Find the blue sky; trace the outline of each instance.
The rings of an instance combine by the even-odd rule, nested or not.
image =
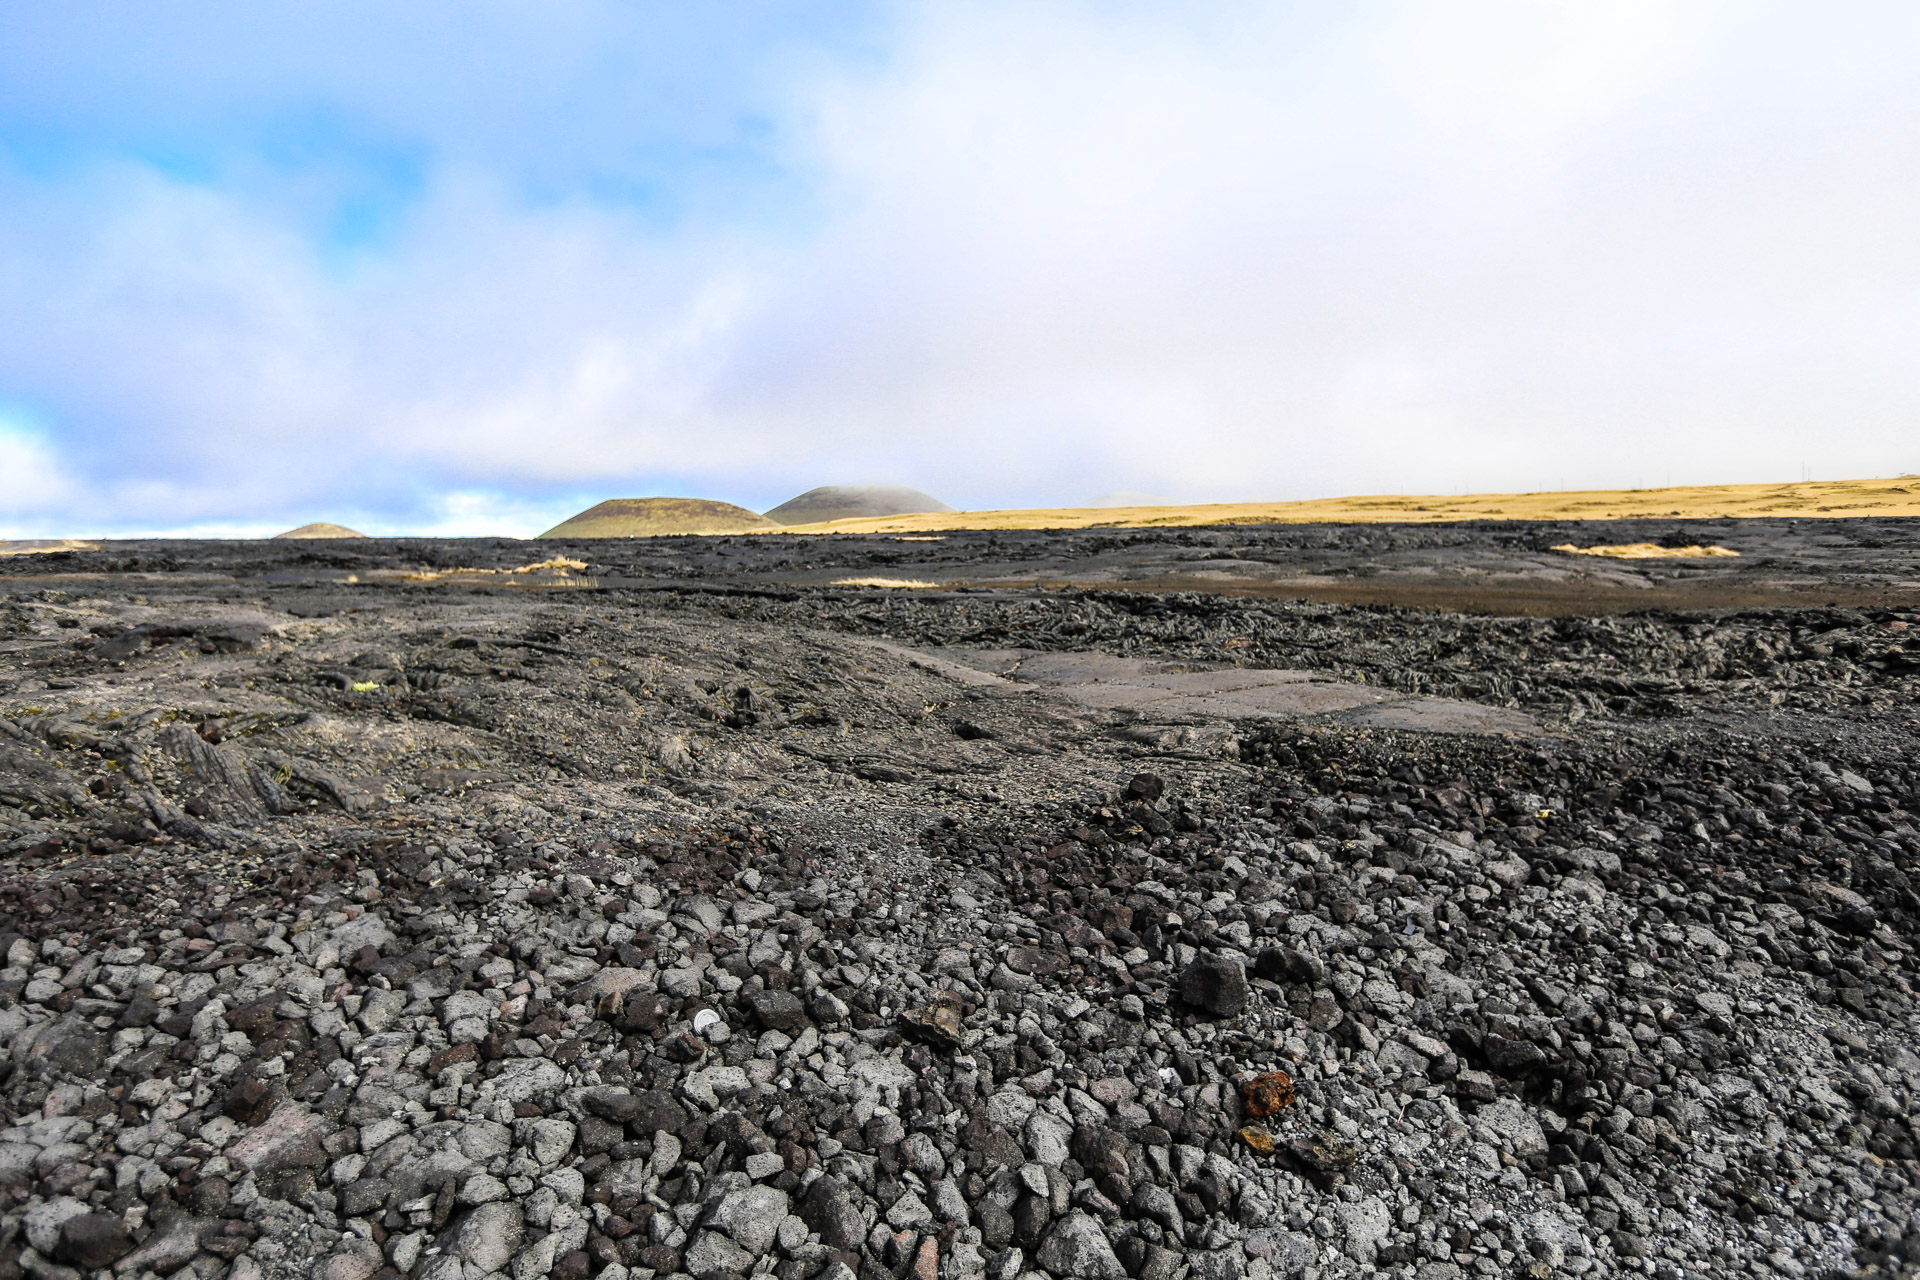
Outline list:
[[[331,3],[327,5],[0,3],[0,537],[159,531],[253,532],[327,518],[377,531],[530,532],[601,497],[684,492],[766,507],[820,482],[905,481],[965,507],[1082,503],[1116,489],[1186,500],[1703,482],[1920,472],[1920,12],[1909,6],[1728,3],[984,4]]]

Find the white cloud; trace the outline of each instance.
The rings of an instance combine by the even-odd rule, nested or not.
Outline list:
[[[76,479],[41,505],[79,521],[173,526],[357,512],[375,530],[536,532],[600,495],[693,491],[763,508],[816,483],[898,479],[964,506],[1052,504],[1111,489],[1190,499],[1751,479],[1919,470],[1920,266],[1920,91],[1910,74],[1920,23],[1908,9],[1868,5],[1871,33],[1789,6],[1486,0],[1457,6],[1372,4],[1331,12],[1229,3],[1198,12],[1069,3],[906,7],[880,59],[797,58],[776,78],[776,150],[807,194],[756,223],[712,215],[669,219],[580,185],[531,201],[524,185],[538,142],[462,116],[457,84],[424,84],[430,107],[388,113],[426,151],[420,190],[374,247],[341,254],[315,241],[295,188],[169,175],[145,164],[100,159],[37,175],[0,171],[0,308],[32,319],[0,335],[0,390],[48,407],[52,443],[21,464]],[[569,11],[571,39],[619,49],[638,37],[590,4]],[[610,109],[585,124],[601,154],[620,153],[622,114]],[[535,61],[561,79],[581,60],[554,37]],[[354,81],[361,99],[401,92],[371,71]],[[506,52],[464,48],[461,65],[495,65]]]
[[[575,498],[537,503],[498,493],[476,491],[447,493],[435,499],[431,517],[410,532],[439,537],[470,537],[481,536],[531,538],[565,520],[592,503]]]
[[[0,538],[43,537],[46,520],[71,499],[73,487],[45,440],[26,426],[0,414]]]
[[[1806,40],[1789,13],[1701,28],[1672,6],[1628,11],[1614,39],[1593,20],[1512,23],[1567,6],[1401,8],[1302,55],[1288,17],[1199,32],[1043,18],[980,23],[946,8],[885,80],[848,89],[828,115],[828,149],[861,198],[821,274],[861,278],[853,313],[794,358],[836,400],[911,368],[910,400],[884,410],[960,433],[983,421],[1043,476],[1087,466],[1114,480],[1196,495],[1635,482],[1674,469],[1687,479],[1767,478],[1812,449],[1833,469],[1880,474],[1912,457],[1916,339],[1905,285],[1917,255],[1887,220],[1891,208],[1920,214],[1920,163],[1912,153],[1857,171],[1828,158],[1837,137],[1919,119],[1918,95],[1895,61],[1846,39]],[[1876,78],[1875,117],[1787,128],[1782,117],[1820,101],[1779,102],[1778,59],[1799,61],[1805,82]],[[1764,129],[1729,137],[1719,119],[1751,105]],[[1831,184],[1806,188],[1795,174],[1806,163],[1830,172]]]

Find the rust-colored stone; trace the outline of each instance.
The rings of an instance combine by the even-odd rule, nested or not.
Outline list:
[[[1241,1087],[1247,1113],[1254,1118],[1265,1119],[1294,1103],[1294,1088],[1290,1076],[1280,1071],[1272,1071],[1256,1076]]]
[[[921,1241],[912,1266],[912,1275],[915,1280],[938,1280],[939,1260],[938,1243],[934,1238],[929,1237]]]
[[[935,993],[925,1009],[907,1011],[901,1015],[899,1029],[905,1035],[943,1050],[953,1050],[961,1047],[965,1032],[961,999],[948,989]]]
[[[1259,1155],[1271,1155],[1275,1149],[1274,1139],[1266,1130],[1258,1126],[1247,1126],[1238,1130],[1237,1136],[1250,1150]]]

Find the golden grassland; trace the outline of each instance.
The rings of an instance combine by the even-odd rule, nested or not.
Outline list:
[[[1326,523],[1439,523],[1473,521],[1549,521],[1646,519],[1920,517],[1920,475],[1901,478],[1749,485],[1684,486],[1648,489],[1461,495],[1368,495],[1285,502],[980,511],[909,514],[780,527],[755,514],[722,503],[680,499],[616,500],[577,516],[540,537],[672,536],[693,533],[831,533],[892,534],[904,541],[935,541],[942,530],[1110,529],[1251,524]],[[100,542],[72,539],[0,541],[0,557],[98,549]],[[1592,554],[1634,558],[1629,551],[1574,548]],[[1704,548],[1678,554],[1705,555],[1726,554],[1719,548]],[[694,528],[676,527],[685,516],[698,516]],[[1661,548],[1661,558],[1674,557],[1677,549]]]
[[[781,532],[918,534],[943,530],[1080,529],[1294,523],[1435,523],[1490,520],[1497,521],[1753,518],[1840,518],[1866,516],[1920,516],[1920,475],[1894,479],[1448,496],[1371,495],[1284,502],[1114,508],[1075,508],[935,513],[852,519],[788,527]]]

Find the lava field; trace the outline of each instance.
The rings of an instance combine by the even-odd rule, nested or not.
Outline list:
[[[735,1280],[1247,1280],[1491,1276],[1894,1276],[1920,1271],[1920,1007],[1915,1004],[1920,785],[1920,525],[1843,521],[1645,526],[1315,526],[844,538],[773,535],[596,542],[124,543],[0,560],[0,1280],[397,1280]],[[1590,564],[1552,558],[1562,540],[1734,546],[1725,561]]]

